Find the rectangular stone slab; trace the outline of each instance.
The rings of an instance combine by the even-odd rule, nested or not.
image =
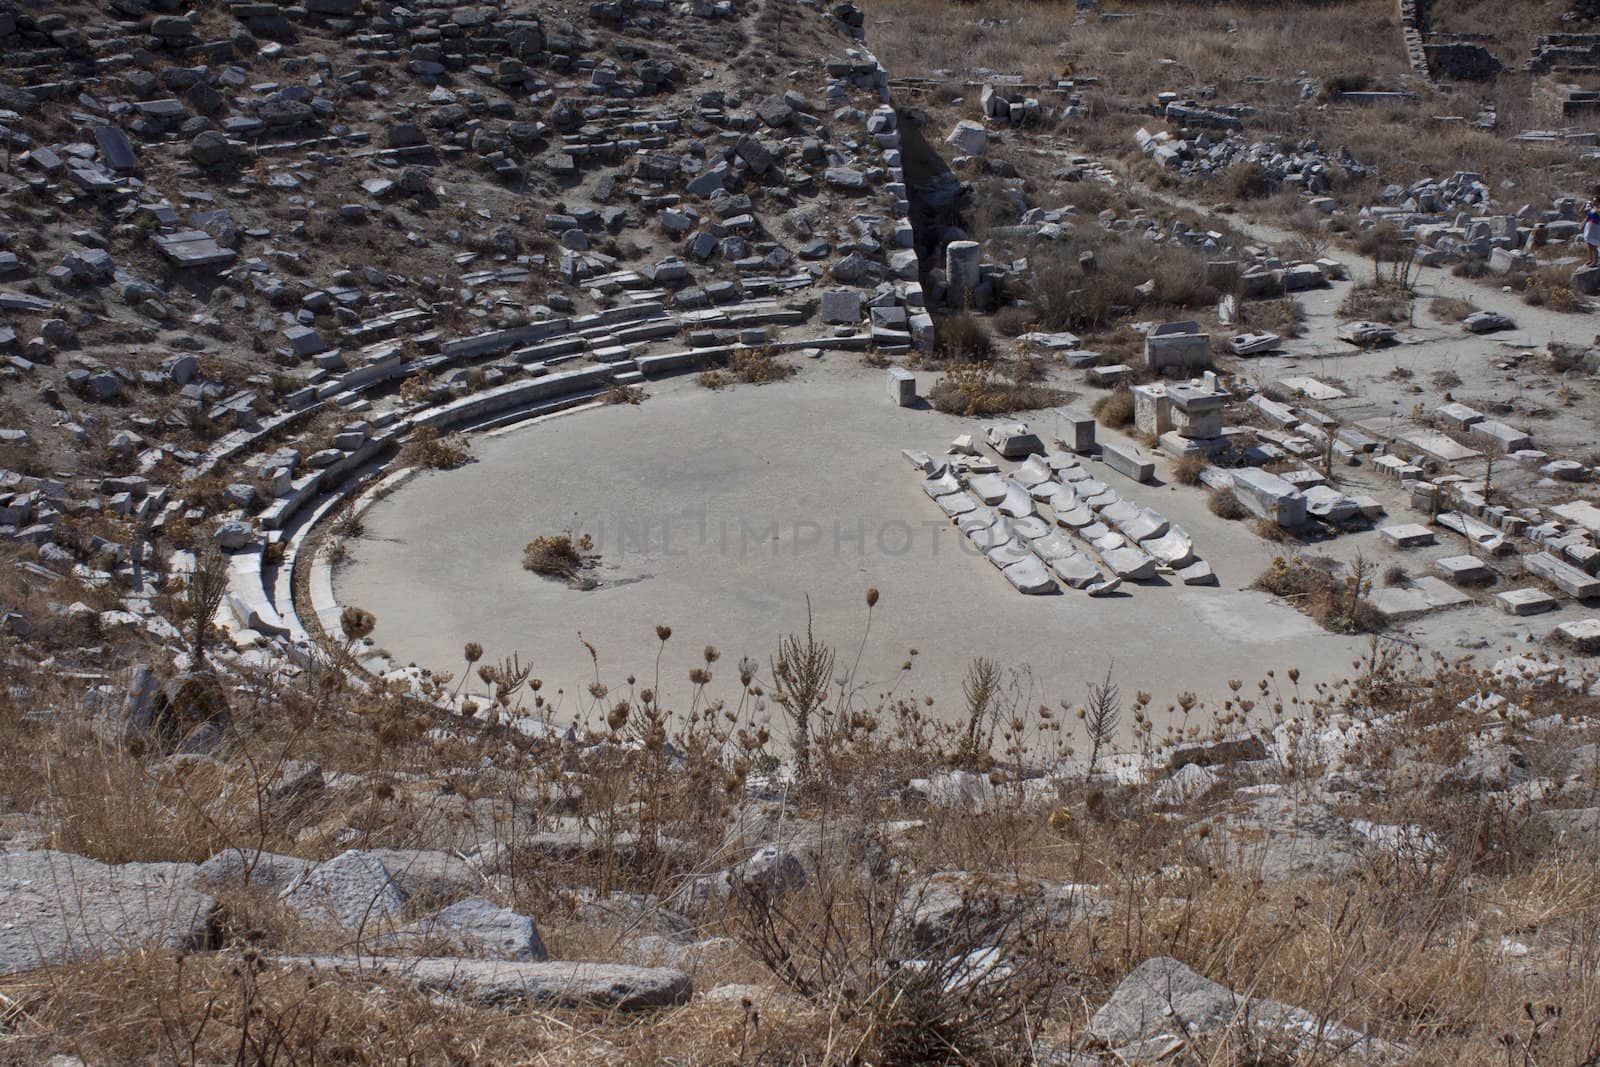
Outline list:
[[[1398,622],[1426,614],[1433,609],[1424,596],[1409,588],[1382,587],[1372,591],[1368,599],[1375,610],[1388,622]]]
[[[1556,628],[1558,637],[1572,645],[1577,651],[1587,654],[1600,652],[1600,618],[1591,617],[1562,623]]]
[[[1564,520],[1583,527],[1591,532],[1600,532],[1600,508],[1588,501],[1574,501],[1550,509],[1558,516]]]
[[[1279,383],[1293,392],[1301,393],[1310,399],[1324,401],[1340,399],[1348,395],[1345,391],[1309,376],[1282,378]]]
[[[127,172],[137,169],[137,155],[129,139],[120,128],[109,126],[97,126],[94,131],[95,139],[105,165],[114,171]]]
[[[1525,571],[1545,579],[1576,599],[1584,600],[1600,596],[1600,580],[1544,552],[1525,555],[1522,560]]]
[[[1436,524],[1461,534],[1482,550],[1498,556],[1511,551],[1511,546],[1497,529],[1466,514],[1452,511],[1440,513],[1435,519]]]
[[[1397,524],[1380,528],[1379,533],[1389,542],[1399,548],[1411,548],[1434,544],[1436,540],[1434,533],[1426,527],[1419,524]]]
[[[1102,457],[1108,467],[1137,482],[1144,483],[1154,480],[1155,462],[1146,456],[1137,446],[1114,443],[1104,443],[1102,447]]]
[[[1496,604],[1504,613],[1515,616],[1531,615],[1555,609],[1557,605],[1556,599],[1544,590],[1533,588],[1521,588],[1496,593],[1494,599]]]
[[[1401,443],[1411,447],[1436,460],[1449,464],[1454,464],[1481,457],[1481,452],[1458,442],[1444,433],[1423,429],[1415,429],[1399,435],[1398,439]]]
[[[1234,493],[1239,502],[1257,516],[1272,519],[1285,528],[1303,525],[1306,520],[1306,503],[1304,495],[1285,479],[1271,473],[1254,468],[1241,468],[1232,472]]]
[[[1442,609],[1472,604],[1472,597],[1454,588],[1439,578],[1428,575],[1417,577],[1412,583],[1412,587],[1429,605],[1431,609]]]
[[[1467,555],[1445,557],[1435,561],[1434,568],[1439,575],[1448,580],[1455,582],[1476,582],[1486,580],[1490,574],[1488,566],[1480,559]]]
[[[1474,423],[1468,433],[1492,443],[1503,452],[1514,452],[1532,447],[1532,437],[1527,433],[1498,420],[1487,419]]]
[[[1465,430],[1477,423],[1484,421],[1485,415],[1466,405],[1455,401],[1441,406],[1435,413],[1454,429]]]

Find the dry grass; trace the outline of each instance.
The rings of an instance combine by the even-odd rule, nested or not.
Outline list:
[[[1459,298],[1435,297],[1430,301],[1428,310],[1434,317],[1447,322],[1459,322],[1480,310],[1469,300]]]
[[[1291,296],[1278,299],[1244,302],[1239,305],[1239,322],[1252,329],[1275,333],[1286,339],[1301,336],[1304,332],[1305,311],[1300,302]]]
[[[956,360],[974,361],[989,359],[993,353],[993,342],[988,329],[979,319],[968,313],[948,315],[937,322],[935,328],[934,351],[941,358]]]
[[[1257,163],[1244,163],[1229,168],[1224,174],[1219,183],[1221,195],[1231,201],[1238,202],[1267,199],[1277,193],[1280,183]]]
[[[607,390],[603,398],[605,404],[612,405],[636,406],[642,403],[646,395],[642,387],[629,385],[625,383],[618,382],[612,384]]]
[[[1238,500],[1236,495],[1230,490],[1212,492],[1207,502],[1208,509],[1219,518],[1236,521],[1245,518],[1249,513]]]
[[[990,363],[962,362],[951,364],[929,393],[929,401],[935,409],[945,413],[966,416],[990,416],[1052,407],[1066,402],[1068,395],[1064,391],[1034,380],[1031,366],[1026,360],[1000,365]]]
[[[1588,301],[1571,288],[1566,271],[1547,267],[1541,269],[1528,278],[1522,290],[1522,299],[1525,304],[1567,314],[1587,314],[1590,309]]]
[[[1178,244],[1156,244],[1115,231],[1083,226],[1068,236],[1035,250],[1030,301],[1043,328],[1097,330],[1111,325],[1123,313],[1137,307],[1144,313],[1154,308],[1184,310],[1212,307],[1220,294],[1206,282],[1206,257],[1197,251]],[[1092,262],[1086,266],[1081,256],[1092,255]],[[1149,287],[1149,296],[1138,291],[1141,286]]]
[[[570,582],[579,581],[585,572],[595,566],[598,560],[592,538],[587,534],[575,536],[568,531],[560,534],[539,536],[525,546],[522,565],[527,570],[546,577],[559,578]]]
[[[1400,785],[1416,760],[1458,761],[1484,723],[1459,705],[1484,690],[1575,722],[1596,721],[1598,700],[1556,684],[1496,681],[1471,669],[1391,658],[1375,649],[1345,683],[1303,689],[1292,666],[1231,690],[1219,704],[1184,696],[1162,716],[1143,693],[1131,699],[1135,751],[1306,722],[1307,737],[1336,732],[1355,707],[1395,718],[1391,738],[1347,753],[1340,774],[1378,783],[1328,816],[1410,827],[1439,843],[1436,854],[1376,849],[1341,873],[1266,874],[1216,844],[1242,785],[1279,784],[1285,797],[1315,794],[1327,758],[1311,742],[1242,775],[1219,763],[1211,792],[1154,816],[1149,786],[1063,776],[1039,792],[1009,786],[1088,749],[1069,694],[1060,713],[1001,683],[972,710],[986,743],[973,747],[967,723],[935,720],[912,702],[854,703],[834,685],[831,655],[811,712],[811,776],[788,789],[779,808],[745,794],[745,781],[777,751],[754,692],[801,700],[797,672],[775,684],[760,663],[724,667],[710,648],[685,688],[638,669],[639,684],[595,685],[571,700],[578,737],[537,739],[419,707],[386,683],[362,692],[310,671],[238,707],[234,747],[188,773],[243,775],[238,821],[219,820],[223,839],[318,856],[354,846],[456,847],[479,805],[500,806],[508,820],[489,831],[510,857],[493,879],[495,899],[534,915],[558,958],[644,959],[624,927],[577,919],[573,891],[667,893],[740,854],[730,841],[766,841],[776,809],[807,872],[803,890],[769,896],[752,887],[695,915],[694,937],[732,942],[702,956],[698,990],[733,981],[757,986],[750,1002],[708,1003],[632,1017],[565,1009],[472,1007],[388,980],[319,978],[271,964],[272,955],[318,948],[315,937],[267,901],[229,895],[218,954],[145,953],[1,979],[8,1055],[36,1063],[59,1051],[108,1062],[245,1062],[511,1062],[915,1064],[1013,1064],[1082,1045],[1087,1018],[1134,965],[1167,954],[1245,994],[1292,1003],[1420,1051],[1424,1063],[1495,1063],[1508,1039],[1537,1047],[1541,1062],[1582,1063],[1600,1047],[1600,896],[1592,890],[1592,860],[1551,847],[1480,790]],[[8,805],[39,810],[56,843],[116,858],[198,857],[214,846],[202,819],[187,820],[181,791],[140,782],[162,763],[112,752],[8,705],[55,706],[66,693],[41,672],[0,694]],[[248,754],[265,775],[288,751],[349,779],[307,812],[250,785]],[[475,698],[512,714],[545,714],[547,689],[469,646]],[[923,803],[906,783],[949,765],[984,767],[995,797],[981,808]],[[939,872],[976,871],[955,921],[919,935],[910,919],[923,878]],[[561,815],[604,830],[582,856],[546,856],[522,837]],[[1196,1039],[1208,1063],[1290,1063],[1242,1028]],[[1096,907],[1037,919],[1037,879],[1086,886]],[[999,947],[1009,968],[971,988],[954,962],[972,947]],[[1571,739],[1547,750],[1524,741],[1537,774],[1560,778]],[[260,838],[250,808],[268,797],[274,830]],[[227,792],[194,777],[187,793],[205,805]],[[46,772],[62,754],[77,752],[81,764]],[[442,672],[430,680],[435,698],[454,687]],[[931,971],[905,968],[906,958],[934,960]]]
[[[1175,459],[1171,465],[1172,476],[1178,483],[1191,486],[1200,484],[1201,475],[1209,465],[1207,459],[1201,455],[1186,455]]]
[[[404,462],[410,465],[442,470],[454,469],[468,462],[471,457],[471,447],[465,436],[458,433],[441,435],[432,427],[421,427],[414,431],[403,451]]]
[[[724,368],[704,371],[699,377],[699,384],[707,388],[716,389],[733,383],[762,384],[780,381],[793,375],[796,371],[795,367],[778,359],[775,350],[769,346],[736,348],[729,357]]]
[[[892,72],[983,69],[1021,74],[1028,83],[1063,75],[1098,79],[1084,90],[1084,114],[1059,126],[1085,151],[1108,157],[1134,158],[1131,135],[1141,125],[1157,128],[1144,110],[1157,93],[1214,87],[1218,100],[1253,105],[1249,136],[1293,143],[1309,136],[1325,146],[1344,145],[1363,163],[1377,165],[1386,179],[1406,183],[1421,175],[1446,176],[1461,169],[1482,173],[1492,182],[1511,181],[1518,201],[1542,202],[1587,187],[1586,173],[1576,152],[1512,144],[1504,131],[1549,126],[1533,99],[1530,76],[1514,70],[1485,85],[1453,84],[1448,95],[1416,85],[1406,62],[1396,4],[1383,0],[1357,0],[1349,4],[1228,2],[1195,4],[1172,0],[1140,0],[1119,10],[1120,19],[1090,18],[1076,26],[1074,8],[1016,0],[987,4],[982,13],[953,0],[873,0],[868,15],[871,44]],[[1338,101],[1334,89],[1410,89],[1419,93],[1415,105],[1361,107]],[[1500,18],[1516,20],[1522,32],[1495,48],[1509,64],[1525,53],[1539,19],[1522,20],[1522,6],[1500,6]],[[1371,202],[1376,184],[1350,181],[1334,167],[1332,194],[1349,207]],[[1501,127],[1491,132],[1433,116],[1474,114],[1481,103],[1495,106]],[[1282,213],[1277,196],[1255,200],[1231,194],[1232,202],[1275,221]],[[1302,100],[1299,86],[1308,79],[1324,90],[1315,101]],[[919,105],[940,104],[948,95],[932,94],[912,100]],[[946,90],[961,93],[965,78],[959,75]],[[1545,20],[1542,33],[1560,29],[1559,21]]]
[[[1100,424],[1110,429],[1123,430],[1134,423],[1134,403],[1132,391],[1124,387],[1118,387],[1108,394],[1096,400],[1091,409],[1091,413]]]
[[[1412,292],[1404,286],[1370,282],[1352,286],[1338,308],[1338,314],[1346,319],[1395,324],[1409,323],[1411,319]]]
[[[1384,628],[1383,619],[1366,599],[1372,588],[1372,566],[1360,557],[1342,576],[1326,561],[1301,557],[1279,557],[1252,583],[1252,587],[1285,599],[1313,618],[1326,629],[1339,633],[1372,633]]]

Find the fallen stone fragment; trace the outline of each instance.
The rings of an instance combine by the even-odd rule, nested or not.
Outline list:
[[[470,897],[453,904],[432,915],[403,927],[378,941],[383,948],[411,945],[419,948],[442,942],[477,957],[518,961],[546,961],[549,955],[533,919],[501,907],[482,897]]]
[[[1319,1018],[1307,1010],[1266,999],[1246,997],[1203,977],[1175,959],[1158,957],[1146,960],[1131,972],[1090,1020],[1090,1033],[1114,1047],[1125,1047],[1168,1036],[1186,1040],[1235,1027],[1268,1033],[1329,1060],[1351,1052],[1356,1062],[1395,1062],[1404,1056],[1405,1050],[1365,1035],[1339,1023]]]
[[[668,1007],[688,1002],[693,992],[690,977],[677,969],[590,962],[524,962],[454,958],[395,958],[332,956],[277,956],[279,965],[333,972],[346,976],[388,977],[409,983],[426,992],[450,995],[475,1004],[498,1005],[522,1004],[564,1008],[595,1007],[627,1011]]]
[[[282,901],[312,921],[329,923],[351,930],[370,930],[400,918],[407,896],[395,882],[386,866],[372,854],[352,850],[312,869],[298,883],[281,893]]]
[[[110,956],[154,946],[193,951],[207,947],[213,938],[216,907],[214,898],[189,888],[195,868],[185,864],[135,864],[112,866],[69,853],[47,850],[0,852],[0,974],[14,974],[69,960]]]

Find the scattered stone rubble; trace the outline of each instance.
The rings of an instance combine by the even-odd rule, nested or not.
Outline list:
[[[907,350],[931,342],[885,72],[859,42],[860,12],[846,4],[807,13],[838,50],[780,96],[726,87],[651,40],[669,18],[714,28],[749,19],[735,3],[696,3],[678,14],[659,4],[595,5],[588,27],[554,22],[531,9],[444,5],[376,11],[340,0],[319,0],[300,8],[234,1],[225,7],[233,35],[214,36],[215,22],[125,3],[78,30],[20,8],[0,42],[11,84],[0,124],[18,179],[2,195],[43,200],[81,225],[68,252],[39,261],[16,234],[0,235],[0,345],[9,360],[0,372],[56,410],[69,443],[105,441],[113,471],[62,477],[8,470],[0,475],[0,536],[39,546],[40,565],[80,569],[131,588],[127,604],[100,619],[175,640],[174,627],[148,607],[166,566],[142,539],[77,541],[58,532],[63,517],[101,514],[140,523],[144,539],[191,527],[232,555],[227,617],[243,641],[280,640],[304,659],[311,634],[289,602],[300,542],[312,525],[412,438],[544,413],[650,377],[715,364],[741,346]],[[404,233],[419,262],[447,268],[404,273],[328,261],[319,244],[398,225],[395,208],[433,210],[486,179],[553,201],[542,211],[461,208],[443,227]],[[68,110],[85,136],[71,143],[40,140],[34,115]],[[357,62],[341,70],[300,41],[322,33],[342,36]],[[242,375],[210,356],[242,330],[257,354]],[[65,64],[93,56],[120,58],[87,83],[57,81]],[[0,429],[7,447],[50,451],[54,444],[21,427]],[[229,482],[213,504],[196,506],[194,488],[217,478]],[[149,341],[154,351],[102,343],[119,329]],[[187,297],[191,286],[216,287],[215,314]]]
[[[753,11],[731,0],[596,4],[572,23],[527,6],[426,3],[404,7],[318,0],[295,6],[239,0],[186,12],[167,0],[118,0],[77,19],[0,2],[0,141],[7,153],[0,179],[0,376],[46,415],[0,432],[0,538],[36,547],[24,577],[45,583],[66,572],[117,592],[114,608],[54,604],[51,611],[105,634],[136,633],[187,663],[184,637],[156,605],[196,565],[193,551],[158,554],[155,544],[207,539],[228,555],[228,587],[221,616],[237,647],[222,657],[293,671],[321,662],[317,634],[341,635],[326,559],[303,550],[314,526],[356,495],[397,476],[389,467],[407,442],[550,412],[653,377],[714,365],[741,348],[908,351],[931,341],[887,75],[860,41],[861,12],[849,4],[797,6],[795,17],[834,51],[803,64],[774,95],[750,91],[727,67]],[[425,989],[482,1001],[651,1009],[687,1000],[689,977],[670,968],[550,960],[534,922],[482,896],[494,857],[348,850],[324,862],[227,851],[205,864],[105,865],[55,852],[5,852],[5,973],[152,944],[203,951],[217,940],[214,889],[253,885],[362,954],[277,960],[283,966],[390,972]],[[121,702],[106,691],[103,716],[136,743],[192,753],[213,748],[226,722],[227,696],[205,671],[162,684],[147,669]],[[686,34],[716,44],[710,64],[660,41]],[[0,630],[26,640],[30,621],[5,605]],[[363,250],[383,240],[406,252],[379,258]],[[318,49],[335,36],[350,63]],[[418,915],[419,901],[456,900]],[[297,575],[311,594],[296,604]]]
[[[1277,142],[1252,141],[1237,129],[1216,133],[1202,129],[1191,137],[1179,137],[1166,131],[1153,132],[1141,127],[1134,138],[1142,154],[1166,168],[1186,176],[1219,174],[1235,166],[1249,164],[1256,166],[1277,183],[1301,190],[1313,197],[1323,196],[1331,190],[1330,169],[1335,168],[1356,181],[1370,173],[1370,169],[1360,163],[1343,147],[1332,153],[1324,152],[1314,139],[1301,140],[1292,151],[1284,151]]]

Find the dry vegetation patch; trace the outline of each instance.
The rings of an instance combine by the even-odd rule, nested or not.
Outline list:
[[[938,320],[935,327],[934,351],[941,358],[962,361],[980,361],[992,357],[994,346],[988,328],[980,319],[968,313],[959,313],[946,316]]]
[[[1479,310],[1471,301],[1463,298],[1435,297],[1430,301],[1428,310],[1434,317],[1447,322],[1460,322]]]
[[[1274,333],[1284,338],[1300,337],[1304,332],[1305,311],[1302,304],[1295,298],[1286,296],[1278,299],[1243,302],[1239,304],[1239,323],[1253,329]]]
[[[1383,619],[1367,599],[1372,587],[1374,565],[1360,556],[1348,569],[1348,573],[1338,574],[1339,567],[1331,561],[1296,556],[1286,557],[1280,556],[1252,583],[1252,587],[1282,598],[1313,618],[1326,629],[1340,633],[1374,633],[1384,627]]]
[[[728,358],[723,368],[706,370],[700,374],[698,381],[705,388],[716,389],[733,383],[764,384],[782,380],[791,376],[797,371],[795,367],[778,359],[775,350],[769,346],[736,348]]]
[[[1200,484],[1201,475],[1209,465],[1207,460],[1203,455],[1192,454],[1179,457],[1171,463],[1171,470],[1174,480],[1181,484],[1193,486]]]
[[[1569,285],[1568,271],[1546,266],[1527,278],[1522,289],[1522,299],[1525,304],[1567,314],[1587,314],[1590,309],[1589,302]]]
[[[1410,323],[1413,293],[1409,287],[1384,281],[1359,284],[1351,287],[1338,309],[1340,315],[1349,319],[1392,324]]]
[[[1123,430],[1134,423],[1134,402],[1132,390],[1120,385],[1108,394],[1097,399],[1091,407],[1091,414],[1104,426],[1110,429]]]
[[[500,864],[471,889],[533,916],[556,957],[653,961],[663,939],[695,961],[697,990],[742,982],[736,997],[647,1014],[476,1005],[417,991],[402,979],[320,975],[276,965],[272,957],[322,947],[268,892],[225,892],[220,953],[149,952],[0,979],[8,1050],[25,1063],[68,1051],[94,1062],[616,1062],[1013,1065],[1089,1048],[1087,1019],[1131,970],[1153,956],[1169,956],[1246,996],[1275,999],[1425,1053],[1427,1062],[1494,1062],[1507,1035],[1545,1050],[1549,1063],[1582,1063],[1600,1047],[1599,901],[1591,886],[1592,862],[1531,831],[1526,812],[1445,771],[1485,750],[1485,727],[1527,749],[1532,774],[1565,781],[1575,733],[1543,747],[1462,705],[1489,689],[1574,724],[1595,719],[1597,700],[1554,675],[1524,685],[1441,663],[1400,661],[1376,646],[1345,683],[1304,688],[1294,668],[1231,684],[1221,704],[1181,694],[1158,724],[1148,694],[1070,694],[1044,708],[1021,673],[975,662],[959,714],[936,720],[920,701],[866,700],[835,680],[850,658],[812,632],[787,639],[769,663],[728,664],[706,647],[684,685],[639,665],[625,683],[599,670],[588,689],[562,698],[576,732],[523,733],[506,722],[549,715],[553,698],[525,666],[467,646],[463,678],[495,713],[470,717],[442,710],[459,684],[443,671],[425,676],[430,707],[389,681],[360,688],[311,670],[235,701],[230,744],[209,760],[116,754],[17,706],[50,707],[67,693],[43,671],[0,694],[8,798],[34,809],[55,843],[111,859],[192,858],[240,842],[324,859],[348,847],[461,847],[473,832],[488,834]],[[1038,776],[1064,759],[1107,758],[1088,724],[1124,712],[1157,780],[1177,766],[1205,787],[1182,802],[1110,775]],[[1193,1048],[1216,1064],[1304,1062],[1287,1035],[1227,1026],[1195,1038]],[[688,886],[778,839],[804,874],[744,878],[697,906]],[[1350,709],[1395,721],[1390,741],[1340,750],[1338,805],[1322,799],[1323,737],[1368,729]],[[805,772],[768,800],[779,740],[808,752]],[[1322,836],[1354,819],[1406,844],[1358,849]],[[1221,738],[1234,745],[1299,736],[1273,759],[1232,767]],[[1332,572],[1298,559],[1324,578],[1284,578],[1281,594],[1347,595]],[[924,799],[929,779],[961,784],[984,803]],[[554,825],[589,827],[589,836],[553,849],[546,833]],[[1254,812],[1282,803],[1290,822],[1257,825]],[[1298,857],[1292,870],[1253,866],[1255,855]],[[660,901],[686,923],[660,933]],[[1187,745],[1184,757],[1155,758],[1162,743]]]
[[[1213,491],[1208,498],[1207,505],[1212,514],[1227,520],[1241,520],[1247,517],[1249,513],[1231,489]]]
[[[471,446],[466,437],[458,433],[443,435],[431,427],[420,427],[414,431],[403,451],[404,461],[411,465],[440,470],[454,469],[471,460]]]
[[[943,375],[929,392],[929,401],[937,411],[963,416],[989,416],[1052,407],[1066,402],[1068,395],[1065,391],[1034,380],[1033,370],[1025,360],[1000,364],[985,362],[956,362],[947,366]]]
[[[525,546],[522,565],[525,569],[542,576],[561,579],[571,583],[585,582],[585,573],[597,565],[599,557],[590,534],[574,536],[570,530],[559,534],[539,536]]]
[[[1155,244],[1121,232],[1081,226],[1065,237],[1033,251],[1034,268],[1029,299],[1041,327],[1052,330],[1070,329],[1095,330],[1111,324],[1122,312],[1134,308],[1199,309],[1214,306],[1220,291],[1207,281],[1206,257],[1199,251],[1177,243]]]

